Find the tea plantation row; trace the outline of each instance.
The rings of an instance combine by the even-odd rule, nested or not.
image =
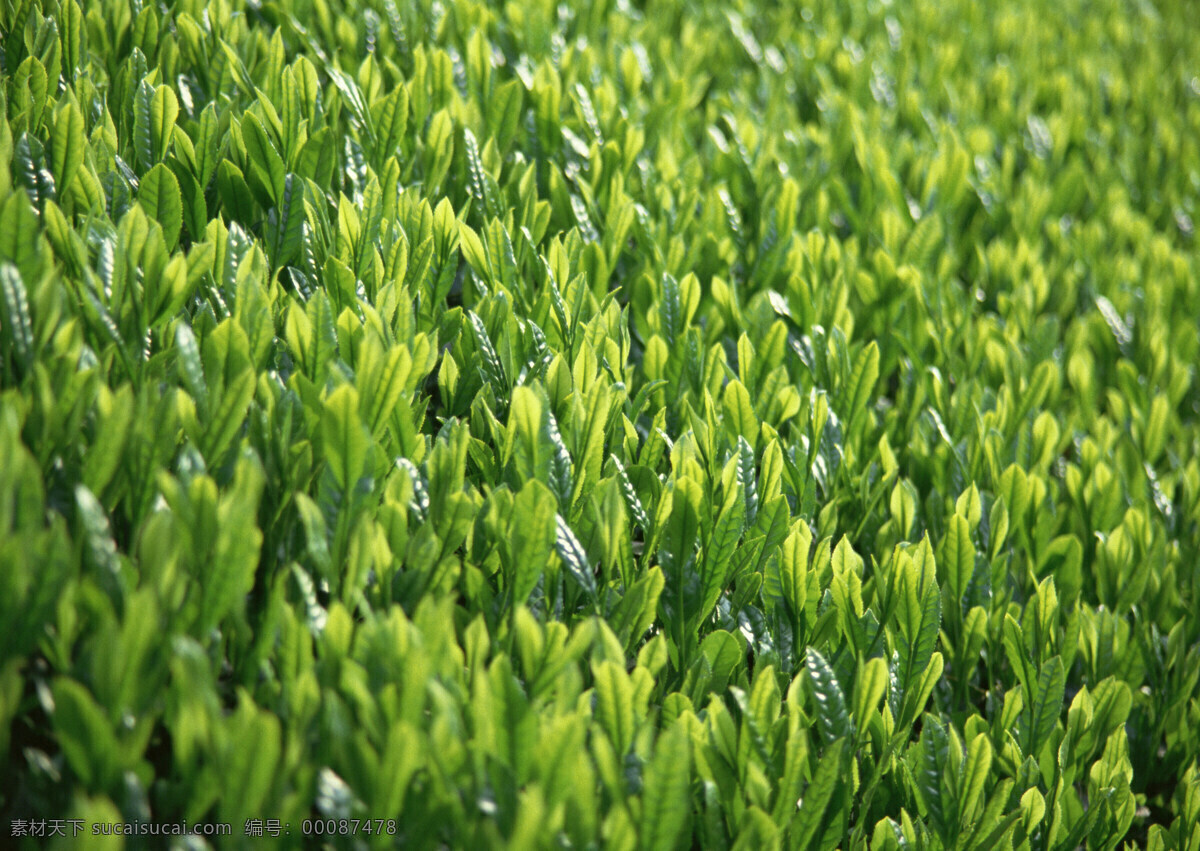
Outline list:
[[[229,838],[175,837],[175,847],[922,849],[1200,849],[1200,251],[1200,33],[1188,0],[1000,0],[996,2],[549,0],[3,0],[0,24],[0,844],[50,845],[48,819],[79,819],[94,847],[142,847],[150,839],[89,836],[100,823],[229,823]],[[336,835],[304,836],[316,818]]]

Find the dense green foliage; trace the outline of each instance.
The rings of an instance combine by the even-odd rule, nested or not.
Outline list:
[[[246,819],[281,819],[296,845],[304,818],[396,819],[396,831],[326,839],[337,847],[960,849],[1200,849],[1200,251],[1200,36],[1189,0],[944,0],[904,3],[477,0],[2,0],[0,21],[0,835],[17,819],[232,822],[237,845]]]

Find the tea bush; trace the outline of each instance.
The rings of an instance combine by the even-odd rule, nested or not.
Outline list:
[[[1189,0],[918,0],[912,3],[469,0],[3,0],[0,9],[0,806],[5,842],[39,848],[47,821],[231,824],[232,837],[173,839],[178,844],[445,848],[1200,849],[1200,252],[1200,35]]]

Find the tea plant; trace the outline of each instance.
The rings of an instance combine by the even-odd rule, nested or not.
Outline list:
[[[3,0],[0,20],[0,830],[18,846],[31,821],[229,822],[235,835],[212,843],[418,848],[1200,849],[1200,252],[1200,35],[1187,0],[830,2],[359,0]],[[338,828],[320,839],[301,835],[312,818]]]

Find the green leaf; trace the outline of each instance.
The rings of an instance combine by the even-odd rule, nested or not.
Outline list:
[[[64,100],[56,111],[52,142],[52,170],[59,193],[64,194],[68,191],[76,173],[83,163],[86,149],[85,124],[83,115],[74,103]]]
[[[377,438],[381,436],[404,392],[406,383],[412,370],[412,359],[407,348],[395,345],[384,355],[379,356],[370,362],[372,367],[369,371],[364,369],[364,378],[360,385],[364,391],[362,415],[368,430]]]
[[[1060,716],[1065,692],[1066,673],[1061,658],[1057,655],[1052,657],[1042,666],[1037,683],[1036,691],[1031,704],[1031,725],[1029,753],[1036,754],[1042,744],[1046,742],[1058,721]]]
[[[256,705],[244,689],[238,689],[238,709],[223,722],[223,739],[226,744],[221,755],[220,774],[229,778],[228,784],[223,787],[220,806],[217,811],[222,821],[242,824],[253,814],[261,811],[278,776],[278,765],[282,751],[282,731],[279,718]]]
[[[856,434],[867,413],[868,404],[879,376],[880,355],[878,345],[873,340],[858,353],[844,393],[846,402],[847,435],[852,436]]]
[[[909,752],[915,757],[913,766],[915,786],[934,826],[939,832],[945,832],[947,826],[946,819],[947,799],[949,795],[944,793],[943,786],[948,758],[949,742],[945,724],[935,717],[926,714],[918,746]]]
[[[246,604],[246,598],[254,588],[263,537],[256,523],[265,480],[261,467],[252,453],[239,458],[234,469],[233,482],[220,497],[216,520],[217,535],[211,565],[207,566],[202,592],[198,629],[202,635],[217,627],[229,615],[237,617]]]
[[[175,177],[180,188],[183,207],[183,224],[194,243],[203,240],[209,219],[204,191],[191,171],[176,159],[172,158],[167,163]]]
[[[857,729],[866,729],[886,691],[889,675],[887,662],[882,658],[877,657],[869,660],[861,667],[855,681],[853,718]]]
[[[936,580],[934,559],[926,537],[916,551],[916,558],[904,554],[897,568],[899,572],[898,600],[896,609],[899,622],[899,646],[901,665],[900,677],[903,688],[907,691],[915,682],[918,675],[928,666],[936,645],[941,617],[940,595]]]
[[[254,392],[254,376],[251,368],[242,371],[225,383],[223,390],[219,395],[212,417],[201,436],[200,443],[202,453],[211,464],[217,465],[223,460],[244,423]]]
[[[830,744],[839,739],[850,736],[853,730],[844,695],[835,675],[824,656],[814,648],[810,647],[806,650],[805,663],[817,708],[817,726],[826,744]]]
[[[1020,625],[1011,615],[1006,614],[1003,626],[1003,643],[1007,659],[1010,666],[1017,676],[1027,695],[1032,699],[1035,695],[1038,677],[1031,661],[1025,648],[1023,634]]]
[[[692,694],[693,702],[701,701],[707,693],[719,694],[725,690],[730,678],[745,660],[745,653],[739,640],[730,632],[723,630],[715,630],[707,635],[700,645],[698,657],[689,670],[684,685],[683,692]]]
[[[500,217],[503,213],[500,202],[493,188],[493,180],[486,172],[481,162],[476,138],[469,129],[463,129],[464,149],[468,171],[470,192],[486,217]]]
[[[699,532],[699,507],[702,497],[698,486],[690,479],[684,478],[677,481],[672,492],[671,511],[660,539],[657,556],[666,580],[666,588],[660,603],[674,649],[683,661],[686,657],[688,644],[687,627],[699,602],[700,589],[695,570],[692,566]]]
[[[244,175],[231,161],[222,158],[216,170],[216,185],[221,202],[229,218],[245,225],[254,222],[256,217],[253,197]]]
[[[305,366],[305,372],[314,383],[324,384],[329,363],[337,355],[338,341],[334,324],[333,308],[323,288],[315,293],[305,306],[305,313],[312,330],[311,344],[304,349],[300,354]]]
[[[53,176],[46,168],[44,147],[39,140],[32,137],[27,133],[22,132],[13,151],[12,178],[15,184],[26,191],[35,207],[43,208],[57,198],[57,192]]]
[[[570,505],[574,487],[571,458],[560,432],[556,418],[551,409],[546,409],[544,417],[543,439],[550,444],[549,483],[561,507]]]
[[[35,133],[40,130],[49,91],[49,81],[47,69],[37,57],[28,54],[19,64],[13,77],[14,83],[13,100],[26,116],[28,130]],[[10,34],[23,35],[23,27],[9,29]],[[18,55],[15,49],[11,55]]]
[[[202,187],[207,187],[218,165],[220,146],[220,122],[215,103],[208,103],[201,112],[197,134],[194,145],[195,150],[196,178]]]
[[[147,80],[141,80],[134,101],[134,146],[143,173],[163,160],[172,141],[179,107],[175,93],[165,85],[154,86]]]
[[[1162,454],[1167,443],[1168,430],[1170,413],[1170,402],[1164,394],[1157,394],[1152,402],[1147,417],[1142,440],[1146,462],[1152,464],[1156,462]]]
[[[0,267],[0,337],[11,349],[23,369],[27,369],[31,363],[34,341],[30,310],[25,286],[16,267],[4,261]]]
[[[975,570],[975,552],[968,521],[963,517],[955,513],[949,520],[938,558],[938,566],[942,569],[950,599],[961,605],[969,582]]]
[[[300,258],[303,241],[303,229],[306,219],[304,204],[304,191],[302,181],[293,174],[287,174],[284,181],[281,195],[276,205],[268,215],[267,232],[273,267],[278,268],[292,264]]]
[[[470,321],[476,345],[479,350],[480,357],[478,366],[485,381],[491,383],[496,393],[501,394],[507,391],[508,386],[503,367],[481,318],[472,311],[467,311]]]
[[[752,451],[757,441],[759,426],[747,389],[740,381],[733,379],[726,385],[723,397],[723,403],[726,421],[732,437],[740,442],[743,438],[750,446]]]
[[[560,515],[556,515],[556,526],[555,549],[570,575],[591,598],[595,599],[597,591],[595,577],[586,553],[564,518]]]
[[[992,749],[986,733],[980,733],[971,742],[967,749],[966,757],[960,769],[958,781],[958,799],[959,825],[965,832],[975,820],[977,810],[982,800],[982,796],[990,775],[992,759]]]
[[[177,180],[171,170],[165,164],[160,163],[149,170],[142,178],[138,193],[138,202],[149,216],[155,219],[161,225],[168,250],[173,250],[178,240],[183,218],[183,205],[181,193]]]
[[[1021,815],[1020,810],[1014,810],[1008,814],[985,836],[977,844],[971,845],[971,851],[991,851],[991,849],[1005,847],[1005,838],[1014,828]],[[1065,844],[1061,847],[1077,847],[1077,843]]]
[[[793,618],[798,621],[803,617],[810,622],[816,618],[816,597],[809,593],[810,584],[809,557],[812,539],[812,534],[807,525],[801,521],[800,525],[788,535],[783,544],[780,556],[781,593]]]
[[[23,281],[34,282],[40,279],[42,268],[42,254],[39,244],[39,221],[38,216],[24,191],[15,191],[7,198],[0,209],[0,261],[6,261],[15,265]]]
[[[799,807],[793,819],[790,834],[790,847],[799,849],[810,848],[822,824],[826,811],[843,772],[846,739],[837,739],[826,746],[811,780],[807,786],[799,803]]]
[[[757,518],[759,503],[759,499],[756,476],[755,454],[753,448],[744,438],[739,436],[737,441],[738,451],[738,461],[737,476],[745,501],[745,521],[747,526],[752,526]]]
[[[308,554],[322,576],[329,580],[335,578],[329,546],[327,526],[319,506],[307,494],[297,493],[295,497],[297,510],[304,528]],[[312,585],[311,579],[298,565],[294,565],[297,580],[306,596],[311,596],[311,600],[307,601],[310,623],[324,620],[323,611],[317,612],[320,608],[315,593],[309,595],[308,590]]]
[[[649,532],[651,528],[651,522],[647,513],[628,474],[620,460],[616,456],[612,456],[612,460],[617,470],[618,479],[621,486],[621,491],[634,522],[645,532]]]
[[[614,612],[608,617],[609,624],[628,650],[631,645],[640,641],[655,619],[660,596],[665,584],[665,580],[659,567],[652,567],[625,589]]]
[[[80,65],[82,56],[83,34],[83,15],[80,6],[76,0],[68,0],[60,4],[58,24],[61,36],[63,68],[69,81],[73,78],[76,70]]]
[[[661,325],[668,344],[673,345],[682,333],[684,323],[682,299],[679,282],[669,274],[664,274],[662,281],[662,295],[659,307]]]
[[[544,484],[529,480],[513,500],[510,527],[512,606],[525,602],[548,566],[557,538],[557,504],[553,495]]]
[[[120,601],[123,595],[121,584],[121,565],[108,518],[102,506],[91,491],[81,483],[74,488],[75,504],[86,546],[85,552],[90,562],[98,571],[97,577],[116,602]]]
[[[210,466],[217,467],[222,463],[243,425],[254,391],[254,371],[250,361],[249,340],[239,324],[228,318],[204,338],[203,350],[203,371],[207,389],[211,417],[203,422],[199,433],[191,435]]]
[[[250,174],[261,186],[267,198],[261,199],[265,208],[281,204],[284,196],[287,171],[283,159],[258,118],[252,114],[247,114],[241,126],[243,140],[245,144]]]
[[[368,431],[359,416],[359,395],[352,385],[343,385],[333,392],[324,402],[321,420],[321,434],[330,469],[338,485],[345,494],[355,489],[359,481],[366,473],[366,464],[371,445],[371,439]]]
[[[544,412],[541,400],[530,387],[516,387],[513,391],[508,414],[508,427],[506,435],[504,459],[515,451],[518,472],[525,478],[543,477],[549,473],[549,447],[543,445],[542,441]]]
[[[102,788],[113,781],[119,768],[119,743],[101,707],[85,687],[73,680],[61,678],[53,683],[53,719],[55,732],[69,766],[85,785]]]
[[[599,481],[604,453],[604,437],[613,394],[611,388],[605,383],[597,382],[589,390],[586,400],[586,419],[581,430],[576,431],[577,436],[581,438],[576,444],[576,455],[577,461],[573,500],[577,502],[589,494]]]
[[[690,737],[683,721],[677,721],[659,736],[653,755],[646,767],[643,789],[640,834],[642,847],[654,851],[670,851],[681,844],[690,813],[691,761]]]
[[[706,525],[701,528],[704,553],[702,577],[702,597],[697,617],[703,620],[712,610],[730,578],[731,557],[743,530],[745,506],[735,491],[728,500],[710,531]]]
[[[627,673],[620,665],[605,659],[593,665],[593,676],[595,684],[595,716],[609,738],[618,756],[624,756],[632,745],[635,729],[633,686]]]
[[[537,720],[531,711],[529,701],[513,672],[511,660],[506,656],[500,656],[492,664],[488,672],[491,702],[488,708],[495,718],[496,752],[502,762],[511,769],[513,778],[518,783],[526,783],[533,754],[533,747],[537,730]]]
[[[488,128],[498,147],[503,152],[509,148],[519,128],[523,112],[522,105],[524,90],[520,79],[513,79],[497,87],[492,96],[487,99],[486,107]]]
[[[371,112],[377,133],[376,161],[382,163],[384,159],[398,154],[405,135],[409,112],[409,102],[407,89],[402,85],[396,87],[392,92],[371,106]]]

